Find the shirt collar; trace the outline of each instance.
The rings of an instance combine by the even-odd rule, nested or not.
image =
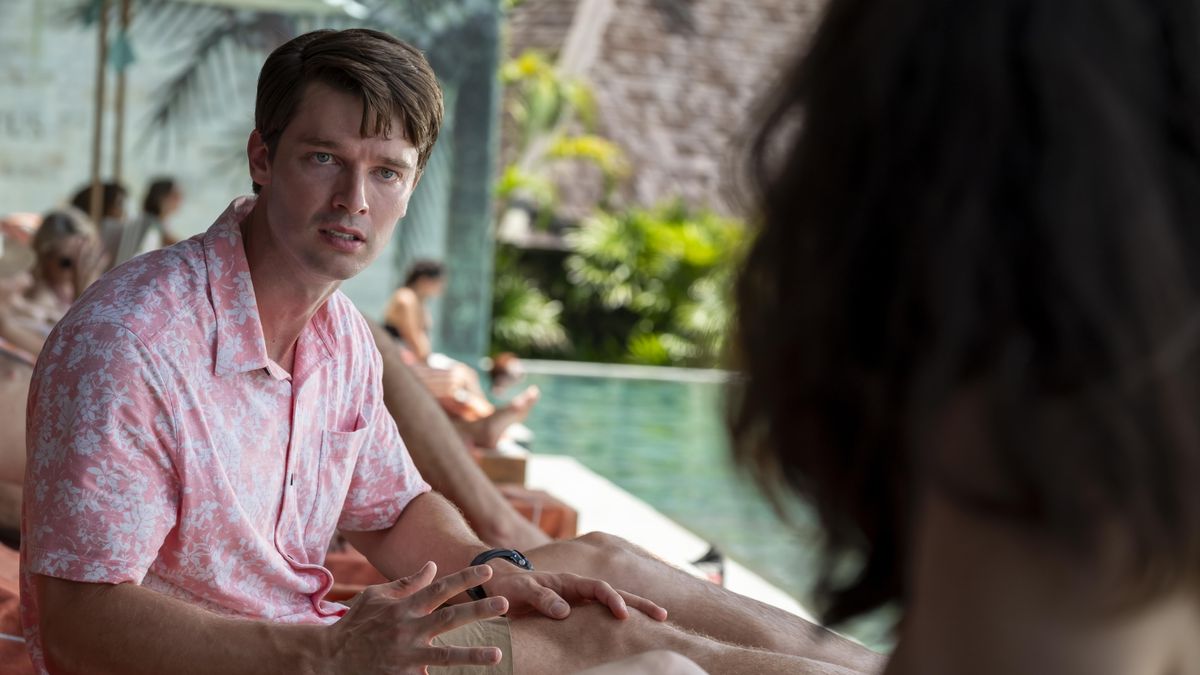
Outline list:
[[[219,376],[266,368],[269,362],[252,282],[245,253],[240,223],[252,210],[256,201],[256,197],[239,197],[233,201],[204,235],[203,243],[211,300],[215,316],[216,330],[216,354],[214,373]]]
[[[216,355],[214,370],[217,376],[251,371],[266,368],[276,379],[287,379],[287,374],[268,356],[254,289],[245,252],[241,224],[254,208],[257,196],[245,196],[235,199],[205,234],[203,242],[211,297],[216,323]],[[336,329],[333,325],[328,300],[312,317],[297,339],[292,379],[316,370],[333,358]]]

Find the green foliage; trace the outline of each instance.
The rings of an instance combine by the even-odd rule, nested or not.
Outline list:
[[[590,88],[580,80],[562,77],[547,58],[539,52],[530,50],[502,64],[500,71],[501,81],[511,93],[505,110],[517,124],[519,131],[517,146],[522,151],[526,150],[538,136],[551,133],[569,115],[573,115],[590,128],[594,122],[595,106]]]
[[[515,268],[513,252],[502,248],[498,252],[493,290],[492,352],[510,351],[522,354],[553,354],[565,352],[571,346],[567,334],[561,322],[562,303],[551,299],[530,279]]]
[[[518,159],[504,170],[496,188],[501,211],[518,199],[534,207],[538,227],[551,222],[558,194],[549,172],[556,161],[583,161],[598,168],[605,184],[598,213],[567,238],[568,252],[521,251],[501,243],[498,249],[495,280],[493,350],[510,350],[533,356],[559,356],[565,353],[576,359],[606,362],[620,361],[643,364],[712,366],[718,363],[729,318],[727,290],[732,268],[739,255],[742,225],[707,211],[692,211],[678,203],[654,209],[606,210],[616,184],[631,171],[622,150],[614,142],[589,132],[594,125],[596,104],[589,88],[580,81],[563,77],[546,57],[531,50],[503,64],[499,75],[507,88],[506,107]],[[561,342],[537,341],[533,335],[561,335]],[[583,133],[565,131],[582,127]]]
[[[633,363],[714,366],[719,360],[729,319],[727,292],[732,269],[740,253],[743,227],[736,221],[705,211],[692,212],[679,203],[655,209],[633,209],[620,214],[599,214],[567,239],[572,252],[564,262],[568,278],[575,288],[574,303],[596,303],[602,311],[626,313],[631,319],[624,354],[610,355]]]
[[[541,214],[536,223],[543,226],[551,220],[557,201],[557,191],[553,182],[548,176],[556,161],[582,161],[596,166],[602,174],[605,199],[618,181],[628,174],[628,164],[621,149],[609,140],[589,133],[595,124],[596,107],[591,88],[582,80],[562,76],[555,67],[542,53],[530,50],[504,63],[500,70],[500,78],[506,88],[505,109],[515,136],[510,144],[518,154],[513,163],[505,169],[496,189],[502,210],[518,198],[530,203]]]
[[[496,266],[493,351],[509,350],[530,356],[571,358],[576,360],[657,365],[711,367],[719,365],[730,320],[729,288],[742,249],[743,227],[740,222],[676,203],[653,209],[633,209],[618,213],[599,213],[567,237],[568,252],[522,251],[510,245],[499,245]],[[564,338],[551,349],[531,339],[516,340],[517,327],[526,334],[552,330]]]
[[[600,136],[591,134],[570,136],[560,136],[553,139],[546,153],[549,159],[571,159],[587,161],[599,168],[605,179],[605,193],[610,193],[617,180],[627,177],[631,171],[623,151],[613,142]]]
[[[514,165],[506,167],[496,185],[496,199],[503,201],[507,201],[519,195],[526,196],[533,199],[539,203],[549,203],[555,198],[556,192],[553,182],[544,175],[528,172]]]

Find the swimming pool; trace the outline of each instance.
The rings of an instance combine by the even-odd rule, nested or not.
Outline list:
[[[705,539],[717,545],[727,557],[734,559],[810,607],[808,592],[816,573],[818,530],[802,510],[796,517],[795,528],[784,525],[754,487],[732,468],[724,426],[721,375],[713,372],[664,369],[628,369],[536,362],[530,364],[529,383],[539,385],[543,395],[526,424],[536,433],[534,452],[571,456]],[[889,647],[886,616],[872,616],[842,628],[877,649]]]

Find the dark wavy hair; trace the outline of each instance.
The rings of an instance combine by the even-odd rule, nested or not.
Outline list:
[[[164,203],[168,197],[177,190],[177,183],[175,179],[170,177],[161,177],[150,181],[142,206],[144,213],[157,217],[163,217]]]
[[[1200,570],[1200,163],[1200,14],[1197,3],[1178,0],[919,0],[901,3],[832,0],[807,55],[783,78],[752,146],[749,183],[761,223],[737,285],[736,355],[745,377],[731,401],[730,421],[736,456],[777,500],[796,492],[814,506],[827,536],[825,565],[818,589],[825,620],[833,623],[903,598],[914,500],[933,490],[975,513],[1016,523],[1083,557],[1096,550],[1101,532],[1116,525],[1135,553],[1127,576],[1135,601],[1195,580]],[[970,400],[979,447],[951,447],[943,433],[949,410]]]
[[[440,279],[445,275],[446,269],[444,264],[438,261],[425,259],[420,259],[413,262],[409,268],[403,285],[407,287],[412,287],[419,281],[426,278],[434,280]]]
[[[122,184],[110,181],[101,184],[101,217],[115,217],[124,209],[124,205],[128,192]],[[79,189],[72,198],[70,203],[73,207],[90,216],[92,186],[89,184]]]
[[[274,50],[265,62],[259,75],[255,113],[255,124],[272,159],[280,136],[293,118],[308,83],[319,82],[362,97],[364,105],[360,132],[364,137],[391,136],[391,119],[398,118],[405,136],[418,150],[418,170],[423,170],[439,133],[443,117],[442,91],[429,63],[418,49],[390,35],[370,29],[355,28],[343,30],[318,30],[298,36]]]

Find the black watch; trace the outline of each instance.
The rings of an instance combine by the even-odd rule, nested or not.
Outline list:
[[[470,566],[480,565],[497,558],[501,558],[520,568],[530,571],[534,569],[527,557],[515,549],[492,549],[477,556],[471,561]],[[488,597],[481,584],[467,590],[468,596],[473,600],[480,600]]]

